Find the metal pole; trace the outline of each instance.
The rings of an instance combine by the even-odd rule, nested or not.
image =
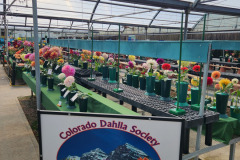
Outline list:
[[[27,39],[27,30],[26,32],[26,41]]]
[[[15,25],[14,28],[14,37],[13,37],[15,40]]]
[[[145,37],[146,41],[148,37],[147,29],[149,28],[145,27]]]
[[[42,49],[42,30],[41,32],[41,36],[40,43],[41,45],[40,45]]]
[[[187,33],[188,29],[187,31],[188,27],[188,23],[189,11],[187,10],[185,10],[185,21],[184,34],[184,40],[188,39],[187,38]]]
[[[93,57],[93,39],[94,41],[93,36],[93,26],[91,26],[92,28],[92,40],[91,53],[91,63],[90,61],[91,65],[91,73],[90,78],[88,78],[89,81],[93,81],[96,79],[92,77],[93,71],[92,65]]]
[[[40,100],[41,95],[40,80],[40,70],[39,57],[39,53],[38,36],[38,27],[37,10],[37,0],[32,0],[33,17],[34,31],[34,44],[35,56],[35,60],[36,68],[35,66],[36,78],[36,92],[37,106],[37,110],[40,110],[41,104],[41,98]]]
[[[177,96],[177,111],[179,109],[179,105],[180,91],[180,83],[181,71],[181,67],[182,53],[182,45],[183,31],[183,12],[182,14],[181,23],[181,27],[180,42],[180,49],[179,62],[179,66],[178,73],[179,71],[178,76],[178,86],[177,93],[178,91]]]

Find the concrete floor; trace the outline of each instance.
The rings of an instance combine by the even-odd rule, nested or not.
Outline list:
[[[22,96],[29,96],[31,92],[29,88],[26,86],[17,87],[13,87],[9,86],[9,82],[3,69],[2,65],[0,65],[0,160],[39,160],[38,144],[35,138],[26,118],[18,101],[17,97]]]
[[[27,96],[31,95],[29,87],[26,86],[14,87],[9,86],[9,82],[3,69],[2,65],[0,65],[0,160],[39,160],[38,144],[34,136],[26,118],[18,101],[16,97],[23,96]],[[204,154],[200,156],[201,160],[229,160],[229,146],[223,148]],[[191,130],[190,137],[190,152],[193,152],[195,148],[196,138],[196,132]],[[240,142],[236,146],[235,160],[240,160]],[[204,144],[204,136],[202,136],[201,148],[207,147]],[[118,100],[108,95],[107,98],[112,100],[118,103]],[[150,115],[149,113],[138,110],[139,114]],[[124,102],[124,106],[131,109],[130,105]],[[213,141],[213,144],[217,144],[219,142]]]

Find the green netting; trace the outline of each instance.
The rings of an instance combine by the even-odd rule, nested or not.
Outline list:
[[[121,48],[120,53],[122,54],[126,54],[140,56],[169,59],[177,60],[179,59],[179,55],[180,43],[179,41],[162,41],[164,42],[156,41],[121,41]],[[201,41],[185,41],[187,42],[183,42],[183,49],[182,60],[206,63],[207,61],[207,55],[209,47],[210,42],[209,41],[205,42]],[[83,49],[91,50],[91,40],[69,40],[51,39],[50,44],[54,46],[68,47],[68,44],[70,48]],[[96,51],[106,52],[113,53],[118,53],[118,41],[108,41],[94,40],[94,46],[93,50]]]

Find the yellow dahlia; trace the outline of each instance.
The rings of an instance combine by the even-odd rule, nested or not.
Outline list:
[[[191,80],[191,84],[196,87],[199,86],[199,77],[193,77]]]
[[[219,84],[222,89],[227,86],[227,85],[231,83],[231,81],[229,79],[225,78],[223,80],[222,78],[219,82]]]
[[[136,57],[133,55],[129,55],[128,58],[130,61],[135,61]]]

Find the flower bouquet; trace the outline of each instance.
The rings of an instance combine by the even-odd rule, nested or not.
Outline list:
[[[155,83],[155,79],[156,77],[154,75],[154,69],[155,71],[158,67],[158,63],[155,61],[157,60],[149,59],[146,63],[149,69],[148,70],[146,78],[146,90],[145,95],[154,96],[156,95],[154,91]]]
[[[76,108],[75,104],[75,100],[72,100],[73,96],[76,94],[77,94],[77,90],[75,80],[76,79],[72,76],[67,76],[65,80],[64,79],[64,84],[68,91],[69,92],[67,96],[67,100],[68,104],[67,108],[72,109]]]

